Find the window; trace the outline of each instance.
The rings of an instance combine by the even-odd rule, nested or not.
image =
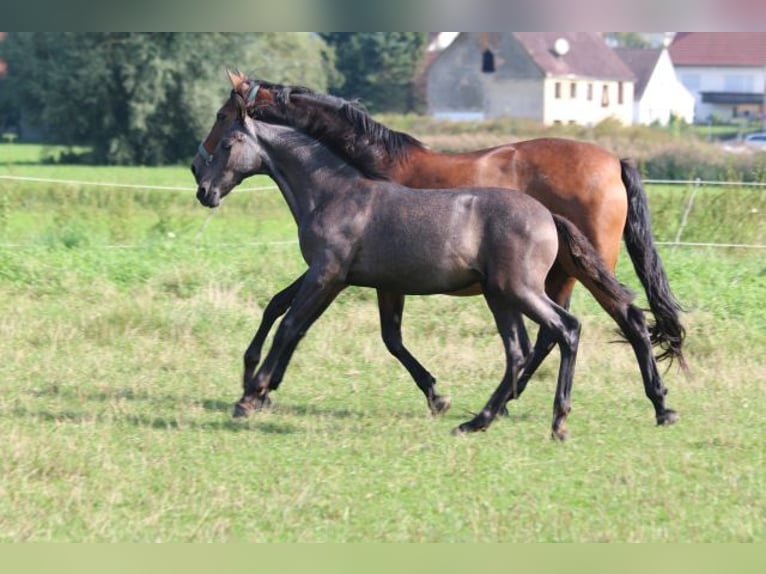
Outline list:
[[[623,104],[624,102],[624,83],[622,82],[618,82],[618,94],[617,98],[618,100],[618,104]]]
[[[755,92],[754,79],[752,75],[742,74],[728,74],[724,76],[724,91],[735,92]]]
[[[554,96],[557,100],[561,98],[561,84],[560,82],[556,82],[554,86]]]
[[[608,107],[609,105],[609,88],[608,84],[604,84],[602,88],[601,105],[603,107]]]
[[[482,52],[482,72],[486,73],[490,73],[495,72],[495,60],[494,53],[488,48]]]
[[[577,85],[574,81],[570,85],[570,98],[575,99],[576,99],[577,95]]]
[[[593,83],[588,83],[587,88],[587,99],[588,101],[592,101],[594,96]]]

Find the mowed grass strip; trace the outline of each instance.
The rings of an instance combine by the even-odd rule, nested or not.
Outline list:
[[[569,442],[559,445],[548,438],[558,356],[554,351],[510,415],[479,435],[452,438],[450,430],[482,407],[503,372],[503,353],[490,314],[481,298],[413,297],[406,300],[404,341],[439,380],[439,388],[453,397],[453,408],[445,417],[430,418],[422,394],[380,342],[374,292],[352,288],[344,292],[302,340],[271,409],[243,421],[230,418],[231,407],[241,392],[241,358],[269,297],[303,271],[291,221],[276,192],[235,193],[212,218],[189,194],[115,191],[100,195],[84,189],[35,191],[32,187],[4,185],[14,199],[5,203],[3,242],[23,245],[0,249],[0,450],[0,541],[762,541],[764,537],[764,415],[761,398],[766,372],[766,267],[760,255],[728,250],[660,249],[674,289],[687,308],[689,376],[672,369],[665,374],[669,405],[681,412],[678,425],[657,429],[630,347],[615,342],[614,325],[580,287],[571,306],[584,325],[574,386]],[[623,256],[617,276],[637,289],[630,263]]]

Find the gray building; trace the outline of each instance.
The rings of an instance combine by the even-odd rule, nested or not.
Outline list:
[[[590,125],[612,116],[625,124],[632,123],[634,75],[598,33],[535,32],[467,32],[461,34],[432,61],[426,72],[426,99],[428,112],[434,116],[458,119],[476,119],[500,117],[528,118],[545,124],[570,123]]]

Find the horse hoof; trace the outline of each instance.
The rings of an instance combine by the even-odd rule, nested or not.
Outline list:
[[[553,429],[551,435],[551,439],[560,442],[565,442],[568,437],[568,431],[564,429],[559,429],[557,430]]]
[[[679,420],[679,416],[677,412],[671,409],[666,409],[663,413],[657,416],[657,426],[667,426],[673,424]]]
[[[436,396],[429,404],[430,413],[434,416],[441,415],[445,413],[450,409],[451,405],[451,398],[448,396]]]
[[[232,414],[233,418],[246,418],[253,408],[248,404],[241,401],[236,403]]]
[[[451,434],[454,436],[461,436],[469,433],[473,433],[481,431],[483,432],[487,430],[490,424],[484,422],[478,421],[475,419],[464,423],[453,429]]]
[[[470,433],[475,432],[479,430],[487,430],[483,429],[473,428],[466,423],[464,423],[452,429],[451,434],[453,436],[464,436]]]

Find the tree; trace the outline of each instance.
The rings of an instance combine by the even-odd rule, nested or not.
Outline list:
[[[359,98],[373,112],[389,111],[394,112],[404,112],[413,110],[416,104],[413,87],[414,73],[424,58],[427,34],[418,32],[364,32],[346,33],[322,33],[322,38],[335,49],[336,65],[340,78],[331,84],[331,89],[341,96],[354,99]]]
[[[639,32],[610,32],[605,35],[606,42],[611,46],[615,47],[644,49],[652,47],[652,42]]]
[[[226,67],[257,71],[260,76],[276,82],[310,82],[319,89],[326,89],[329,72],[332,68],[332,53],[318,36],[307,34],[138,33],[9,33],[0,47],[0,56],[7,61],[8,71],[3,88],[9,105],[21,111],[27,121],[41,126],[56,143],[91,146],[93,162],[123,164],[141,163],[150,165],[188,160],[194,152],[198,141],[211,125],[215,111],[231,89],[224,73]]]

